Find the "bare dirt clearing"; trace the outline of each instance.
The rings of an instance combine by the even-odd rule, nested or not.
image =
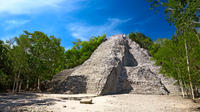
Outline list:
[[[0,97],[0,112],[12,111],[16,111],[16,110],[20,111],[33,112],[185,112],[200,111],[199,108],[200,108],[200,104],[196,104],[191,101],[192,100],[187,99],[183,99],[179,96],[165,95],[148,95],[128,94],[112,95],[95,97],[94,95],[85,95],[81,94],[77,95],[52,94],[23,94],[15,95],[1,94]],[[80,104],[80,99],[82,99],[83,98],[92,98],[93,100],[93,104]]]

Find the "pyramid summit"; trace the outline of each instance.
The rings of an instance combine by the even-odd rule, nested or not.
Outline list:
[[[154,65],[154,62],[149,59],[151,58],[148,51],[142,48],[135,42],[131,40],[123,34],[119,35],[115,35],[110,37],[97,48],[93,53],[90,58],[81,65],[71,69],[64,70],[58,74],[54,76],[53,80],[47,83],[47,90],[52,92],[59,93],[76,94],[83,93],[101,95],[121,93],[126,93],[149,94],[165,94],[174,93],[178,91],[178,87],[174,85],[176,81],[159,74],[159,67]]]

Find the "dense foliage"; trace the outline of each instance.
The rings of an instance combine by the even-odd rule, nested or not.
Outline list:
[[[129,34],[129,38],[133,41],[134,41],[140,45],[140,47],[148,50],[150,55],[153,56],[154,56],[154,55],[162,45],[163,41],[167,40],[165,39],[160,39],[160,38],[153,42],[151,39],[151,38],[148,37],[141,33],[135,32],[137,33],[131,33]]]
[[[37,85],[37,89],[40,90],[40,81],[42,80],[51,79],[53,75],[63,69],[64,61],[64,49],[60,44],[60,39],[58,39],[53,36],[48,36],[41,32],[37,31],[33,32],[35,33],[30,33],[26,31],[25,30],[25,34],[20,35],[19,38],[15,38],[11,41],[10,41],[6,44],[1,41],[0,40],[1,62],[0,71],[1,89],[13,89],[13,92],[19,91],[23,88],[24,89],[35,88]]]
[[[141,33],[137,33],[139,32],[135,33],[131,33],[129,34],[129,38],[134,41],[140,45],[140,47],[144,48],[148,50],[150,50],[151,46],[152,46],[153,42],[150,38]]]
[[[42,32],[36,31],[32,33],[25,31],[24,30],[24,34],[20,35],[20,36],[10,40],[5,43],[2,41],[0,41],[0,63],[1,61],[0,68],[0,91],[5,91],[6,89],[11,90],[14,92],[19,92],[22,90],[40,90],[40,85],[41,81],[48,80],[52,79],[53,76],[62,70],[67,68],[71,68],[77,66],[81,64],[88,59],[95,49],[104,41],[106,37],[105,35],[97,37],[90,38],[89,41],[85,41],[77,40],[74,44],[73,48],[68,50],[65,52],[64,48],[60,44],[60,39],[53,36],[48,36]]]
[[[2,89],[7,87],[9,85],[9,81],[11,77],[10,77],[9,73],[10,75],[10,70],[9,72],[10,67],[6,65],[10,64],[9,63],[8,54],[7,56],[9,49],[9,47],[8,46],[4,44],[4,42],[0,40],[0,63],[1,61],[0,68],[0,90],[2,90]]]

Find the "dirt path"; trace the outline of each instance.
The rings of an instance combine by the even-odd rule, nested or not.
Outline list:
[[[96,97],[93,95],[72,95],[50,94],[31,94],[11,95],[1,94],[0,97],[0,112],[4,112],[14,110],[19,110],[29,112],[84,112],[185,112],[200,111],[200,104],[196,104],[191,101],[192,100],[187,99],[183,99],[179,96],[156,95],[142,95],[130,94],[112,95]],[[84,97],[91,98],[93,99],[93,104],[80,104],[78,101]]]

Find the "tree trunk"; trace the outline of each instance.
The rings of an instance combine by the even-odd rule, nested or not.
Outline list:
[[[178,80],[179,78],[178,82],[181,89],[181,92],[184,99],[185,97],[184,91],[183,87],[182,78],[180,74],[182,73],[180,73],[180,69],[181,68],[177,67],[178,71],[177,69],[178,73]]]
[[[195,88],[194,92],[196,97],[200,96],[199,95],[198,88],[195,84],[194,88]]]
[[[184,90],[182,81],[181,80],[179,81],[181,88],[181,90],[183,98],[185,98]]]
[[[17,92],[19,85],[19,73],[17,76],[16,83],[15,92]]]
[[[185,80],[183,83],[185,90],[185,91],[186,94],[185,94],[188,98],[189,93],[188,95],[188,90]]]
[[[27,80],[26,83],[26,90],[28,90],[29,86],[29,80]]]
[[[192,99],[194,99],[194,93],[192,81],[190,72],[189,59],[187,46],[186,39],[185,41],[185,47],[186,55],[187,63],[187,67],[189,78],[190,87],[191,91]]]
[[[12,92],[15,93],[16,80],[16,74],[15,76],[13,85],[13,89]]]
[[[21,92],[22,81],[20,80],[19,86],[19,90],[17,91]]]
[[[20,75],[21,71],[19,69],[19,72],[17,76],[16,85],[15,91],[17,91],[19,87]]]
[[[37,88],[40,92],[40,77],[38,75],[38,81]]]

